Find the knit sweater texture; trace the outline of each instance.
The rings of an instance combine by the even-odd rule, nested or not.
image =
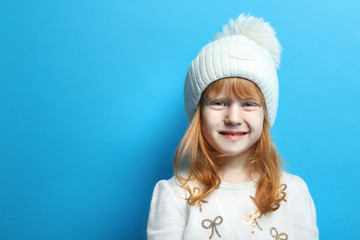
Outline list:
[[[190,205],[186,199],[190,196],[189,192],[176,184],[174,177],[168,180],[161,180],[156,185],[153,194],[148,222],[147,233],[148,240],[177,240],[183,239],[187,240],[214,239],[236,240],[265,239],[285,239],[292,240],[299,239],[314,240],[319,239],[318,229],[316,223],[316,213],[314,203],[306,184],[300,177],[283,172],[281,179],[281,183],[287,186],[284,191],[286,194],[286,202],[282,201],[279,209],[274,212],[268,213],[259,217],[256,206],[249,196],[255,196],[256,190],[256,182],[238,183],[230,183],[222,182],[219,189],[215,190],[202,202],[198,204]]]

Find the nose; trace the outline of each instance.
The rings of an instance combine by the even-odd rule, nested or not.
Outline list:
[[[242,109],[236,104],[231,104],[226,113],[226,115],[224,121],[226,125],[232,126],[241,125],[243,122]]]

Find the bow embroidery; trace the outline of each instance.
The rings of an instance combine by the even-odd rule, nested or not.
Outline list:
[[[287,187],[287,185],[285,184],[281,184],[279,189],[278,189],[276,193],[276,197],[275,198],[280,201],[282,201],[282,200],[286,202],[287,200],[285,198],[286,195],[285,191]]]
[[[242,216],[242,221],[246,224],[252,224],[252,232],[250,233],[254,234],[255,230],[255,227],[258,227],[259,230],[263,231],[263,230],[259,225],[258,221],[257,221],[261,216],[260,212],[257,209],[256,212],[253,214],[248,214],[243,217]]]
[[[221,238],[221,236],[219,232],[218,231],[217,226],[223,223],[223,218],[221,216],[217,216],[213,221],[209,219],[204,219],[202,222],[202,227],[205,229],[210,229],[211,227],[211,233],[209,237],[210,240],[213,237],[214,233],[214,232],[219,236],[217,237]],[[205,223],[208,223],[208,225],[205,225]]]
[[[202,212],[202,208],[201,203],[208,203],[208,201],[204,200],[195,200],[195,198],[199,196],[200,192],[200,188],[197,187],[193,188],[193,192],[189,191],[190,195],[188,199],[187,198],[189,205],[194,206],[196,203],[199,207],[200,212]]]
[[[273,227],[270,229],[270,233],[273,238],[275,238],[275,240],[286,240],[288,239],[288,235],[285,233],[281,233],[279,234],[277,230],[275,230],[277,229]]]

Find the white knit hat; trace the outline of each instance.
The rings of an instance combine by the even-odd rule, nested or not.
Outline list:
[[[188,70],[185,82],[184,90],[185,110],[188,121],[190,122],[195,112],[202,93],[208,85],[217,80],[228,77],[241,77],[250,80],[256,84],[262,92],[265,100],[270,128],[274,123],[278,105],[278,79],[276,70],[279,66],[280,60],[281,47],[275,35],[275,31],[269,24],[258,18],[241,14],[235,21],[231,19],[229,23],[223,27],[223,32],[216,35],[215,40],[203,47],[197,56],[192,62]]]

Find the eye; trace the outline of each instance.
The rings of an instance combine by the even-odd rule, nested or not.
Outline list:
[[[220,110],[224,109],[229,105],[227,100],[225,99],[209,99],[206,105],[211,108],[216,110]]]
[[[260,107],[261,105],[262,104],[252,101],[247,101],[242,103],[242,107],[248,110],[254,110]]]
[[[246,107],[252,107],[259,106],[255,103],[251,102],[247,102],[243,103],[243,106]]]
[[[215,100],[217,101],[213,101],[211,104],[211,105],[218,106],[226,106],[226,103],[223,101]]]

